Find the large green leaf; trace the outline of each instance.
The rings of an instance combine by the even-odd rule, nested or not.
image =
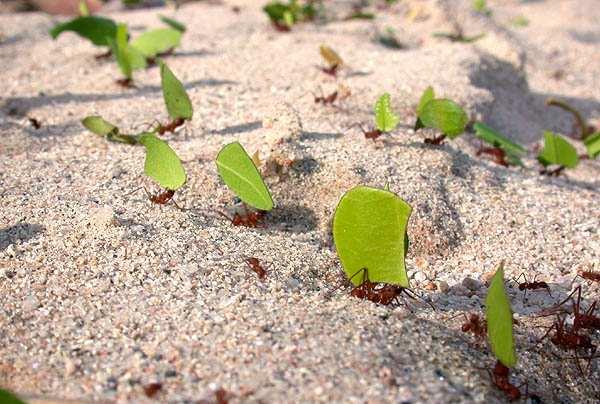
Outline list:
[[[139,136],[139,142],[145,146],[146,150],[146,156],[144,168],[145,174],[156,181],[162,187],[171,190],[176,190],[182,186],[186,180],[186,176],[185,171],[179,158],[173,150],[164,140],[160,139],[152,133],[145,133]]]
[[[0,403],[3,404],[25,404],[25,402],[20,399],[15,395],[12,393],[6,390],[0,388]]]
[[[159,54],[165,52],[178,46],[181,42],[182,32],[173,28],[162,28],[144,32],[131,42],[131,46],[137,50],[143,55],[148,58],[150,57],[154,57]]]
[[[476,136],[483,140],[485,142],[504,151],[511,162],[518,165],[522,165],[520,157],[526,154],[526,149],[520,145],[512,141],[499,133],[492,128],[482,123],[478,122],[473,125]]]
[[[412,207],[391,191],[363,186],[357,186],[343,195],[337,207],[333,221],[333,235],[336,248],[345,272],[355,286],[362,282],[362,276],[355,274],[365,267],[368,271],[369,281],[382,282],[408,287],[409,282],[405,266],[405,255],[408,244],[406,230]]]
[[[424,126],[437,129],[452,139],[457,137],[463,133],[468,122],[468,117],[464,110],[459,105],[448,99],[433,99],[425,104],[419,117]]]
[[[514,343],[513,328],[513,321],[510,303],[504,287],[504,274],[503,263],[501,263],[498,268],[491,282],[486,299],[486,311],[487,327],[489,342],[496,358],[506,366],[511,367],[516,365],[517,360]]]
[[[172,28],[177,30],[183,33],[184,32],[186,31],[186,26],[182,23],[174,19],[167,17],[163,15],[158,16],[162,22],[166,24]]]
[[[553,164],[569,168],[573,168],[577,166],[579,162],[579,158],[576,149],[565,139],[561,136],[547,130],[544,134],[544,147],[538,156],[538,160],[542,165],[547,166]]]
[[[107,136],[110,134],[115,134],[119,131],[118,127],[98,116],[88,116],[82,120],[82,124],[89,130],[93,133],[102,136]]]
[[[374,106],[375,118],[376,125],[377,129],[383,132],[389,132],[395,129],[395,128],[399,122],[399,117],[395,115],[391,108],[390,95],[389,93],[384,93],[377,101]]]
[[[222,148],[217,157],[216,162],[219,174],[225,183],[242,201],[255,208],[265,211],[273,209],[274,204],[270,193],[267,187],[252,160],[240,143],[235,142],[227,145]]]
[[[95,16],[82,16],[61,24],[58,24],[52,28],[49,32],[53,39],[55,39],[62,33],[66,31],[76,32],[80,36],[89,40],[95,45],[100,46],[109,46],[108,38],[115,38],[117,29],[116,23],[112,20],[107,18]]]
[[[600,132],[596,132],[596,133],[589,135],[584,139],[584,143],[586,147],[589,158],[594,159],[600,154]]]
[[[161,63],[160,67],[161,71],[161,82],[165,104],[167,108],[169,116],[173,119],[182,118],[187,119],[191,119],[193,114],[193,110],[191,102],[182,84],[168,67],[165,63]]]
[[[132,47],[128,42],[128,29],[126,25],[120,23],[117,27],[116,37],[113,39],[109,37],[109,43],[113,52],[116,56],[117,62],[121,71],[126,78],[132,78],[133,71],[145,68],[147,65],[146,58],[136,49]]]

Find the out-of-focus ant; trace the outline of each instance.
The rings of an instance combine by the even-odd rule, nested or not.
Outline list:
[[[577,301],[573,300],[573,331],[576,332],[581,329],[600,330],[600,317],[594,315],[597,305],[597,301],[594,301],[590,307],[581,314],[581,285],[579,285],[560,303],[557,305],[559,306],[565,303],[572,298],[575,293],[577,293]]]
[[[491,160],[497,164],[498,164],[508,168],[509,164],[506,160],[506,154],[504,150],[498,147],[486,147],[482,146],[477,150],[476,155],[479,156],[483,154],[487,154],[493,158]]]
[[[265,214],[263,211],[249,211],[247,207],[244,203],[244,214],[242,214],[235,212],[232,217],[221,211],[218,211],[221,215],[228,219],[235,226],[243,226],[252,228],[259,227],[261,220],[264,218]]]
[[[543,168],[539,173],[542,175],[552,176],[557,177],[561,175],[565,168],[565,166],[559,166],[558,168],[552,169]]]
[[[127,88],[134,88],[136,87],[134,83],[132,78],[124,78],[116,80],[116,83],[122,87]]]
[[[579,270],[578,272],[578,276],[584,279],[595,282],[600,282],[600,272],[589,271]]]
[[[162,388],[162,384],[157,382],[155,382],[147,385],[143,387],[144,392],[147,397],[151,398],[155,397]]]
[[[463,313],[462,313],[465,317],[467,321],[461,325],[461,330],[466,333],[470,332],[478,338],[480,339],[484,339],[486,335],[487,331],[487,322],[481,318],[478,314],[474,313],[470,313],[468,317]]]
[[[330,104],[332,105],[336,100],[338,96],[338,91],[334,91],[334,92],[327,96],[321,95],[323,96],[317,96],[313,94],[314,96],[314,102],[317,103],[321,103],[324,105]]]
[[[110,49],[104,53],[98,54],[93,57],[97,60],[104,60],[110,58],[112,55],[112,50]]]
[[[155,56],[147,58],[147,68],[149,68],[156,65],[157,60],[161,58],[162,57],[168,56],[173,54],[175,49],[171,48],[166,51],[159,53]]]
[[[340,66],[336,64],[328,67],[319,67],[320,70],[326,74],[331,76],[333,77],[337,77],[337,73],[339,70]]]
[[[534,278],[532,282],[528,281],[525,273],[521,273],[515,280],[518,284],[518,289],[524,292],[524,299],[528,290],[532,290],[545,289],[551,297],[552,295],[549,286],[546,282],[542,281],[536,281],[537,275]],[[524,279],[524,282],[518,282],[521,277]]]
[[[384,133],[380,130],[376,128],[369,130],[365,130],[361,124],[356,124],[352,126],[358,126],[363,133],[366,139],[371,139],[375,141],[378,138]]]
[[[265,278],[267,274],[267,272],[261,264],[259,260],[254,257],[250,257],[245,260],[250,269],[256,273],[259,279],[261,279],[261,280]]]
[[[35,118],[31,117],[28,117],[28,120],[32,127],[37,130],[41,128],[41,122]]]
[[[492,381],[497,388],[504,392],[509,400],[510,401],[518,400],[522,395],[519,389],[509,381],[509,377],[510,369],[504,365],[498,360],[491,374]]]
[[[439,136],[431,138],[426,138],[424,139],[424,143],[432,145],[441,145],[446,138],[446,135],[444,134],[439,135]]]

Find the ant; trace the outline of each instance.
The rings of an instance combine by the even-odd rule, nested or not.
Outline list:
[[[258,259],[254,257],[250,257],[245,260],[250,269],[256,273],[259,279],[263,279],[267,276],[267,272],[260,263]]]
[[[33,127],[33,128],[37,130],[41,128],[41,123],[38,119],[30,117],[28,117],[29,124],[30,123]]]
[[[314,96],[314,102],[317,103],[323,103],[323,105],[331,104],[332,105],[334,103],[338,96],[338,91],[334,91],[334,92],[327,96],[317,96],[313,94]]]
[[[481,318],[478,314],[474,313],[470,313],[468,317],[463,313],[462,314],[468,320],[462,324],[461,329],[464,333],[470,332],[478,338],[480,339],[484,339],[486,335],[487,331],[487,322]]]
[[[542,175],[552,176],[557,177],[561,175],[565,168],[565,166],[560,166],[552,170],[546,169],[548,168],[544,168],[538,172]]]
[[[366,139],[371,139],[374,141],[382,135],[383,133],[382,131],[376,128],[373,129],[368,131],[364,129],[362,125],[360,124],[356,124],[351,127],[356,126],[358,126],[363,133]]]
[[[93,57],[97,60],[102,60],[110,58],[112,55],[112,50],[110,49],[104,53],[98,54]]]
[[[561,302],[559,306],[563,304],[571,298],[577,291],[577,298],[576,303],[574,300],[573,311],[574,318],[573,323],[573,331],[575,332],[581,329],[591,329],[600,330],[600,317],[593,315],[596,309],[597,301],[594,301],[590,307],[586,311],[582,313],[580,312],[581,296],[581,285],[580,285],[572,291],[566,299]]]
[[[528,281],[525,273],[521,273],[515,280],[518,284],[518,290],[525,291],[524,295],[524,299],[528,290],[546,289],[549,295],[552,296],[550,290],[549,286],[546,282],[540,281],[536,281],[537,274],[534,278],[532,282]],[[524,278],[524,282],[520,283],[517,281],[522,277]]]
[[[441,134],[441,135],[436,137],[430,138],[426,138],[424,139],[424,143],[432,145],[441,145],[446,138],[446,136],[445,134]]]
[[[146,192],[148,195],[149,200],[153,203],[163,205],[167,204],[173,197],[176,191],[167,189],[161,193],[154,195],[150,194],[146,189]]]
[[[339,71],[340,65],[338,64],[334,64],[329,67],[319,67],[320,70],[326,74],[331,76],[333,77],[337,77],[337,72]]]
[[[521,396],[521,393],[519,389],[509,381],[509,375],[510,369],[504,365],[498,360],[491,374],[492,381],[497,388],[504,392],[510,401],[518,400]]]
[[[170,49],[160,53],[153,57],[149,57],[145,60],[147,60],[147,67],[149,68],[156,65],[156,63],[159,58],[171,55],[174,53],[174,48],[170,48]]]
[[[243,214],[236,212],[233,215],[233,217],[230,217],[222,211],[218,211],[221,215],[227,218],[235,226],[242,226],[254,228],[259,227],[260,221],[264,218],[265,214],[263,211],[249,211],[246,205],[244,203],[244,209],[245,213]]]
[[[578,272],[578,276],[582,277],[581,278],[595,282],[600,282],[600,272],[589,271],[579,270]]]
[[[153,398],[162,388],[162,384],[157,382],[155,382],[147,385],[143,387],[144,392],[145,394],[148,398]]]
[[[509,163],[506,160],[506,155],[505,151],[498,147],[487,147],[481,146],[476,153],[477,156],[484,154],[490,155],[492,157],[492,161],[496,163],[505,167],[509,167]]]
[[[156,129],[159,135],[164,135],[164,134],[169,132],[171,133],[175,133],[175,130],[179,127],[185,123],[185,119],[180,117],[179,117],[164,125],[160,124],[159,125],[157,129]]]
[[[134,83],[132,78],[124,78],[116,80],[116,84],[120,85],[121,87],[128,88],[134,88],[136,87]]]

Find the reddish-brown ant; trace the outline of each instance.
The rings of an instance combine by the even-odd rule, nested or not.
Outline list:
[[[185,119],[180,117],[179,117],[164,125],[159,124],[158,128],[156,129],[159,135],[164,135],[164,134],[169,132],[171,133],[175,133],[175,130],[179,127],[185,123]]]
[[[143,387],[144,392],[147,397],[152,398],[162,389],[162,384],[157,382],[153,383],[151,383]]]
[[[373,129],[368,131],[364,129],[362,125],[360,124],[356,124],[350,127],[358,126],[363,133],[365,137],[365,138],[374,140],[374,141],[384,133],[380,130],[376,128]]]
[[[35,118],[29,117],[28,118],[29,123],[33,126],[33,128],[37,130],[41,128],[41,124],[40,121]]]
[[[566,166],[560,166],[556,168],[551,170],[546,168],[544,168],[538,172],[542,175],[552,176],[557,177],[564,171],[565,167]]]
[[[481,318],[478,314],[474,313],[470,313],[468,317],[463,313],[463,314],[467,320],[466,322],[462,324],[461,329],[464,333],[470,332],[478,338],[480,339],[484,339],[486,335],[487,331],[487,322]]]
[[[176,191],[167,189],[161,193],[154,195],[151,194],[146,190],[149,200],[153,203],[157,204],[164,205],[171,201]]]
[[[589,271],[579,270],[578,272],[578,276],[582,277],[581,278],[595,282],[600,282],[600,272]]]
[[[497,388],[504,392],[510,401],[518,400],[521,396],[521,393],[519,389],[509,381],[509,377],[510,369],[504,365],[498,360],[493,370],[492,375],[492,381]]]
[[[230,395],[228,391],[222,388],[219,388],[214,392],[216,404],[228,404],[229,402],[229,395]]]
[[[124,78],[116,80],[116,83],[122,87],[127,88],[135,88],[135,86],[132,78]]]
[[[441,145],[446,138],[446,135],[444,134],[439,135],[439,136],[431,138],[426,138],[424,139],[424,143],[432,145]]]
[[[552,295],[549,286],[546,282],[540,281],[536,281],[537,274],[534,278],[532,282],[528,281],[525,273],[521,273],[515,280],[518,284],[518,290],[525,291],[524,295],[524,299],[528,290],[545,289],[551,297]],[[524,282],[520,283],[517,281],[523,276]]]
[[[590,307],[585,312],[581,313],[580,309],[581,301],[581,285],[573,290],[558,306],[563,304],[573,297],[574,294],[577,293],[577,299],[573,305],[573,313],[574,317],[573,324],[573,331],[576,332],[581,329],[591,329],[600,330],[600,317],[593,315],[596,309],[597,301],[594,301]]]
[[[233,215],[233,217],[230,217],[222,211],[217,212],[232,222],[233,226],[258,227],[265,214],[263,211],[249,211],[246,205],[244,203],[244,209],[245,213],[243,214],[236,212]]]
[[[320,70],[326,74],[331,76],[333,77],[337,77],[337,73],[340,67],[338,64],[336,64],[329,67],[319,67]]]
[[[327,96],[314,96],[314,102],[317,103],[322,103],[323,105],[332,104],[335,102],[338,96],[338,91],[334,91],[334,92]]]
[[[254,257],[250,257],[245,260],[250,269],[256,273],[259,279],[263,279],[267,276],[267,272],[264,268],[260,263],[258,259]]]
[[[500,165],[507,167],[510,165],[506,160],[506,155],[505,151],[498,147],[487,147],[481,146],[476,153],[477,157],[483,154],[486,154],[492,157],[492,161]]]

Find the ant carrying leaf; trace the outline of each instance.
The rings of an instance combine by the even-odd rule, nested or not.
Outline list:
[[[342,58],[331,48],[325,45],[321,45],[319,50],[322,57],[329,66],[325,68],[320,66],[320,70],[329,75],[336,77],[338,71],[344,64]]]
[[[145,68],[148,65],[146,59],[142,53],[128,43],[128,30],[126,24],[118,24],[115,38],[108,38],[109,44],[112,50],[112,52],[116,57],[118,65],[125,78],[117,80],[117,84],[127,88],[134,87],[133,82],[133,71]]]
[[[177,78],[165,63],[161,62],[160,66],[161,80],[161,85],[165,104],[169,115],[172,121],[164,125],[159,125],[156,130],[161,135],[167,132],[174,133],[177,128],[185,123],[185,120],[191,120],[193,113],[193,108],[189,97],[182,83]]]
[[[559,176],[565,168],[575,168],[579,162],[579,158],[576,149],[565,139],[561,136],[548,131],[544,132],[544,147],[537,157],[538,161],[545,167],[540,173],[541,174],[552,176]],[[559,166],[552,170],[547,169],[551,165]]]
[[[161,28],[158,29],[147,31],[132,40],[130,45],[140,52],[147,60],[155,58],[159,55],[164,54],[171,51],[180,44],[183,32],[174,28]]]
[[[476,122],[473,127],[475,131],[475,135],[483,141],[492,147],[484,147],[482,144],[477,153],[477,155],[484,154],[490,155],[497,164],[505,166],[512,165],[522,166],[521,156],[526,154],[525,148],[518,144],[503,136],[492,128],[482,123]]]
[[[312,20],[316,16],[316,11],[312,2],[308,2],[302,5],[296,0],[289,0],[287,4],[279,1],[273,1],[263,7],[263,11],[266,13],[275,29],[282,32],[290,31],[292,26],[300,22]]]
[[[391,98],[389,93],[385,93],[379,97],[374,106],[375,121],[376,127],[373,129],[366,131],[359,123],[358,125],[363,132],[365,138],[375,140],[383,134],[394,130],[400,121],[399,117],[394,113],[391,107]]]
[[[421,98],[417,112],[419,117],[415,128],[425,127],[437,129],[443,133],[438,137],[424,139],[425,143],[435,145],[439,145],[447,138],[453,139],[461,135],[464,131],[469,120],[465,111],[456,103],[448,99],[430,99],[434,96],[432,88],[430,93],[428,88]]]
[[[105,137],[109,141],[134,145],[138,143],[137,137],[133,135],[121,134],[118,127],[98,116],[88,116],[82,120],[82,124],[93,133]]]

